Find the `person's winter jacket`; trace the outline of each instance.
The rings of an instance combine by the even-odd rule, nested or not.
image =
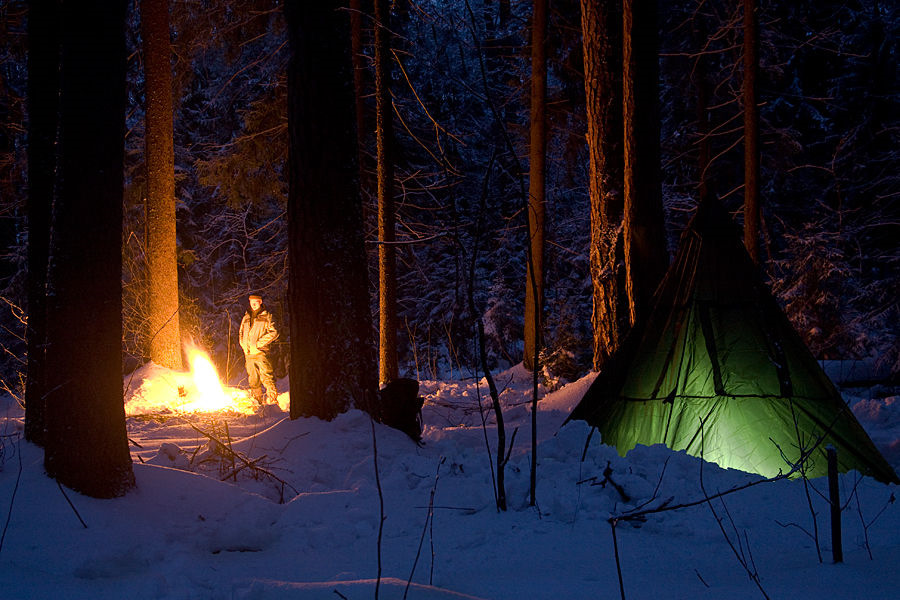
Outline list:
[[[239,343],[246,355],[253,356],[270,351],[269,345],[278,338],[279,334],[275,326],[273,316],[262,306],[255,316],[249,309],[243,316],[240,328]]]

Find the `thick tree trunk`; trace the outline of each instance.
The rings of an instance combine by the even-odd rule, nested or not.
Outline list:
[[[365,67],[363,51],[363,27],[362,0],[349,0],[350,8],[351,46],[351,56],[353,68],[353,77],[355,97],[355,115],[359,154],[359,164],[362,165],[363,147],[362,139],[365,128],[365,107],[363,87],[364,83]]]
[[[528,220],[529,237],[528,246],[524,320],[524,353],[523,362],[526,369],[534,370],[542,343],[542,317],[544,286],[543,266],[545,215],[545,177],[547,128],[546,113],[547,68],[546,57],[547,0],[534,0],[532,25],[532,54],[530,134],[530,152]]]
[[[393,136],[393,111],[390,86],[390,65],[389,0],[375,0],[375,52],[376,124],[378,218],[379,296],[379,379],[382,384],[398,378],[397,334],[397,279],[394,193]]]
[[[355,97],[355,119],[357,135],[357,157],[360,187],[365,200],[375,194],[371,167],[369,163],[369,155],[366,149],[369,129],[366,124],[369,117],[366,105],[366,97],[370,94],[371,80],[367,77],[369,59],[363,51],[367,41],[367,27],[371,22],[372,0],[349,0],[349,10],[351,33],[351,57],[353,68],[353,77]],[[367,201],[363,201],[363,222],[368,224],[372,213],[371,204]]]
[[[759,114],[757,100],[758,44],[756,0],[744,0],[743,87],[744,125],[744,240],[747,250],[754,262],[759,261],[759,240],[760,218],[759,189],[759,175],[760,153],[758,144],[759,136]]]
[[[624,241],[626,276],[626,288],[629,306],[629,320],[632,325],[648,311],[654,293],[666,270],[668,259],[665,241],[664,216],[661,196],[658,103],[658,43],[656,2],[623,1],[623,79],[624,159]]]
[[[148,349],[150,358],[159,365],[174,369],[182,368],[182,358],[179,319],[178,276],[177,271],[172,82],[168,0],[141,0],[141,18],[144,56],[146,112],[145,123],[145,161],[147,181],[147,248],[149,291],[148,306]]]
[[[593,368],[598,371],[619,345],[617,260],[616,251],[618,244],[622,207],[621,155],[622,141],[622,99],[620,81],[615,72],[616,65],[621,65],[621,55],[615,51],[621,30],[621,16],[614,0],[581,0],[589,169],[590,216],[591,220],[590,265],[593,296],[593,305],[591,321],[593,328]]]
[[[28,179],[29,183],[27,204],[28,222],[28,278],[27,282],[28,316],[26,335],[28,356],[25,399],[25,438],[43,446],[45,423],[45,370],[47,273],[49,256],[51,209],[53,203],[56,172],[56,131],[58,123],[59,56],[60,42],[59,3],[54,1],[30,5],[28,19],[29,50],[28,55]]]
[[[135,483],[126,434],[122,384],[122,272],[121,254],[125,105],[125,2],[95,1],[63,4],[60,142],[60,190],[55,207],[48,292],[46,423],[45,469],[61,483],[89,496],[112,497],[124,494]]]
[[[314,415],[329,420],[353,404],[376,413],[377,372],[368,300],[368,284],[357,168],[349,20],[341,2],[285,3],[291,57],[288,74],[289,161],[288,238],[291,357],[291,418]]]

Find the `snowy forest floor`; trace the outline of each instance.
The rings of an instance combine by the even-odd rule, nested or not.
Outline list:
[[[397,430],[373,425],[366,414],[354,409],[330,421],[288,418],[289,390],[281,393],[278,404],[253,411],[244,391],[226,390],[243,412],[188,413],[155,406],[147,390],[154,385],[172,395],[179,374],[151,366],[125,378],[127,425],[137,485],[127,496],[100,501],[63,491],[43,473],[41,449],[21,440],[24,413],[12,397],[0,397],[0,515],[5,523],[0,551],[0,598],[201,599],[374,598],[380,569],[379,598],[585,599],[621,597],[610,517],[635,506],[685,503],[705,499],[700,480],[710,495],[761,477],[715,466],[662,447],[639,447],[623,458],[593,435],[585,451],[590,428],[582,422],[562,423],[592,381],[591,375],[546,394],[539,403],[537,438],[537,507],[529,505],[531,446],[530,377],[520,366],[496,375],[509,437],[517,430],[506,473],[508,512],[497,512],[494,491],[496,427],[486,407],[484,428],[478,402],[488,407],[487,387],[471,381],[422,381],[424,431],[421,447]],[[618,524],[615,531],[625,597],[663,599],[712,598],[896,598],[900,590],[900,506],[894,501],[897,489],[851,473],[842,476],[844,564],[832,565],[826,480],[794,481],[767,482],[710,502]],[[844,391],[858,418],[896,470],[900,465],[900,398],[881,387]],[[381,493],[384,506],[383,531],[379,534]],[[608,466],[613,484],[602,484]]]

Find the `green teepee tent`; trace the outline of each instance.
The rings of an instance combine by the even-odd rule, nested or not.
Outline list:
[[[615,446],[622,455],[637,445],[663,444],[727,467],[770,476],[787,471],[806,453],[806,476],[817,477],[826,474],[826,446],[835,446],[841,471],[854,469],[882,481],[900,483],[894,470],[883,458],[777,304],[745,250],[737,227],[717,201],[703,203],[683,234],[677,256],[657,290],[653,311],[635,326],[618,351],[600,373],[568,419],[582,419],[599,429],[604,443]]]

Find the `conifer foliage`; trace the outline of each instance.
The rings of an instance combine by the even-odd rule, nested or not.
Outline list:
[[[470,376],[476,361],[473,322],[482,317],[491,368],[517,364],[524,352],[527,222],[524,210],[530,164],[531,3],[423,0],[390,3],[388,84],[391,91],[396,269],[398,375],[422,379]],[[793,322],[818,357],[878,358],[900,371],[897,292],[900,262],[896,243],[900,188],[896,172],[900,111],[896,57],[900,51],[900,10],[883,0],[776,0],[756,4],[758,136],[759,263]],[[285,8],[321,3],[212,0],[203,3],[171,2],[173,130],[179,308],[183,334],[211,351],[221,374],[239,385],[242,370],[235,332],[248,291],[261,291],[284,328],[296,319],[288,241],[293,238],[289,169],[301,163],[288,149],[290,48]],[[554,0],[547,14],[545,205],[541,373],[548,383],[585,374],[625,331],[621,300],[627,290],[621,237],[624,143],[596,130],[598,119],[608,131],[624,131],[615,90],[621,90],[623,3],[613,0]],[[741,224],[744,189],[744,1],[663,0],[655,26],[639,12],[633,22],[658,37],[659,51],[643,64],[658,65],[657,116],[638,110],[641,136],[658,127],[659,158],[649,160],[658,177],[636,175],[634,186],[657,184],[669,252],[701,197],[717,195]],[[38,62],[49,45],[25,52],[29,4],[12,0],[0,12],[4,44],[0,50],[0,236],[6,249],[0,274],[0,325],[17,335],[3,336],[2,380],[16,391],[26,358],[29,369],[40,367],[41,345],[26,347],[24,326],[7,306],[18,306],[39,329],[45,257],[25,258],[29,239],[40,249],[49,225],[39,209],[53,201],[45,175],[55,168],[53,151],[32,155],[29,174],[23,148],[38,147],[41,126],[55,132],[56,108],[28,90],[48,83],[28,80],[26,56]],[[354,128],[359,142],[326,179],[360,184],[362,206],[353,209],[369,270],[353,276],[368,287],[360,297],[373,353],[378,332],[375,95],[373,2],[360,1],[356,59],[359,84],[348,125],[335,119],[348,90],[316,92],[336,111],[322,117],[327,140],[305,143],[312,161]],[[123,231],[123,343],[127,369],[145,360],[149,221],[145,212],[145,81],[138,2],[124,15],[128,48]],[[275,364],[280,377],[296,366],[287,349],[296,332],[286,332]],[[612,47],[595,48],[597,20],[581,21],[602,8]],[[344,4],[324,3],[342,16],[339,33],[349,49],[350,14]],[[597,88],[597,51],[613,66]],[[327,64],[333,60],[322,45],[309,51]],[[346,336],[321,331],[337,345],[348,343]],[[610,340],[591,343],[596,331],[605,329]],[[612,309],[598,316],[594,305]]]

